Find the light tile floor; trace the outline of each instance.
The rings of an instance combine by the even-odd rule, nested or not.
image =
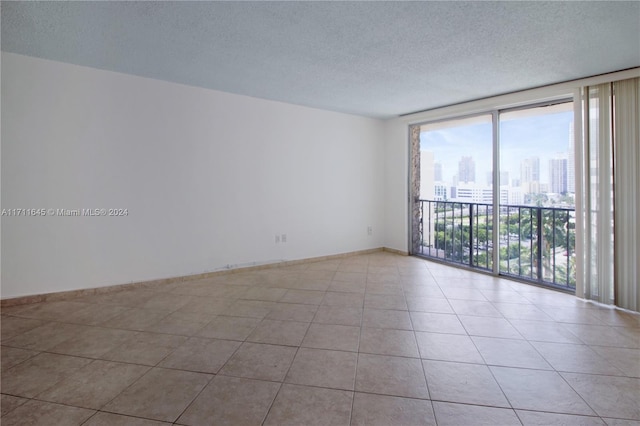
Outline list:
[[[281,425],[549,425],[640,425],[640,315],[602,307],[558,292],[457,269],[415,258],[381,252],[335,260],[220,276],[211,279],[76,298],[71,300],[3,308],[1,333],[2,425]]]

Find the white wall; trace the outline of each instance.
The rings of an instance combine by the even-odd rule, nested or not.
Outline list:
[[[385,237],[384,246],[404,252],[409,250],[408,205],[408,187],[409,145],[408,124],[399,119],[390,119],[385,122],[385,214]]]
[[[385,212],[390,200],[385,200],[385,156],[392,155],[393,169],[398,167],[398,154],[384,147],[387,125],[381,121],[230,94],[2,52],[2,208],[128,208],[128,217],[2,217],[2,298],[86,288],[199,273],[224,267],[314,257],[384,246]],[[275,244],[275,233],[288,235],[287,243]],[[401,246],[395,237],[390,240],[394,248]],[[367,236],[367,225],[373,226],[373,236]],[[403,195],[393,193],[392,202]]]

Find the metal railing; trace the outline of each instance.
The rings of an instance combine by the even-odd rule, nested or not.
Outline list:
[[[575,213],[574,209],[548,207],[501,205],[499,211],[499,231],[498,236],[499,262],[498,269],[501,274],[556,287],[573,290],[575,286]],[[494,267],[493,256],[493,220],[494,210],[491,204],[425,200],[420,200],[419,238],[421,243],[417,254],[479,269],[492,271]]]

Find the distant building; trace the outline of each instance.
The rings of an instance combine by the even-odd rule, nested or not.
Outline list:
[[[568,162],[566,158],[552,158],[549,162],[549,175],[550,189],[552,193],[557,193],[559,194],[566,193],[568,189],[567,180],[568,173],[567,172],[567,162]]]
[[[439,201],[445,201],[449,199],[448,194],[448,186],[443,182],[436,182],[434,186],[434,200]]]
[[[540,162],[539,157],[531,157],[524,159],[521,163],[521,167],[520,180],[521,184],[532,182],[540,182]]]
[[[458,182],[476,182],[475,175],[475,162],[471,156],[463,156],[458,164]]]
[[[436,182],[440,182],[443,181],[442,174],[443,172],[442,167],[442,163],[438,162],[435,162],[434,165],[434,179]]]

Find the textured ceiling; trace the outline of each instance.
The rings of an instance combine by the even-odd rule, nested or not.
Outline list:
[[[319,108],[376,117],[388,117],[539,86],[640,66],[640,1],[629,2],[295,2],[2,2],[2,50],[21,54]]]

